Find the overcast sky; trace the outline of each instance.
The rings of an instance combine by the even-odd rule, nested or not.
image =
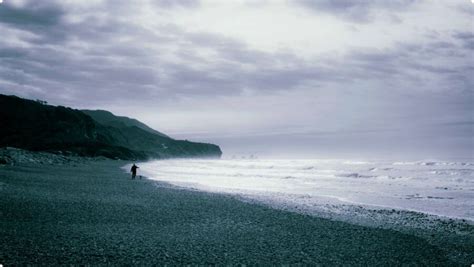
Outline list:
[[[45,100],[52,104],[91,109],[106,109],[117,114],[136,118],[173,137],[220,144],[226,156],[248,154],[267,156],[345,156],[374,157],[381,154],[402,157],[472,157],[474,149],[474,4],[468,0],[195,0],[3,0],[0,6],[0,93]]]

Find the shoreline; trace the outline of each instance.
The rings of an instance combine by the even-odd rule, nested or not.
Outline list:
[[[153,182],[155,182],[161,185],[167,185],[171,188],[214,194],[230,196],[238,198],[245,202],[266,205],[270,206],[277,209],[281,209],[315,216],[317,217],[325,215],[321,210],[305,210],[300,203],[292,203],[286,205],[283,203],[274,203],[273,199],[271,199],[271,196],[285,195],[290,195],[292,194],[278,193],[274,193],[268,194],[258,191],[264,196],[257,200],[254,195],[248,194],[244,192],[237,191],[232,193],[226,192],[216,192],[209,190],[201,189],[190,186],[172,184],[171,182],[156,180],[142,174],[143,179],[147,179]],[[336,197],[327,196],[323,196],[319,198],[321,202],[315,203],[315,205],[336,207],[337,206],[350,208],[351,207],[362,209],[372,212],[383,211],[394,213],[412,214],[424,217],[446,221],[450,220],[474,225],[474,219],[453,216],[431,213],[412,209],[408,209],[400,207],[395,207],[372,204],[368,204],[341,200]],[[324,199],[332,199],[335,201],[328,201],[328,203],[324,203]],[[307,197],[304,195],[297,195],[302,198]],[[294,207],[294,205],[300,205],[300,207]]]
[[[170,182],[179,186],[196,188],[205,191],[239,194],[260,200],[262,196],[270,202],[272,198],[279,202],[287,202],[295,205],[309,206],[313,204],[320,206],[327,204],[363,206],[369,209],[379,209],[411,211],[455,219],[474,221],[472,206],[473,191],[471,175],[474,171],[471,163],[442,162],[431,162],[420,167],[418,163],[408,167],[396,167],[394,162],[375,161],[371,162],[353,162],[326,160],[286,160],[280,163],[274,159],[254,160],[221,160],[217,161],[196,159],[196,160],[149,161],[141,164],[141,172],[153,179]],[[469,167],[462,165],[467,163]]]
[[[474,219],[433,213],[418,210],[399,207],[395,207],[373,204],[368,204],[360,202],[354,202],[346,200],[342,200],[337,197],[327,196],[318,197],[320,202],[314,204],[323,206],[325,205],[347,207],[355,207],[362,208],[369,211],[391,211],[397,213],[410,213],[441,220],[452,220],[462,222],[466,222],[474,225]],[[275,193],[266,194],[265,192],[257,191],[266,197],[259,199],[255,199],[252,194],[248,194],[244,192],[237,191],[233,192],[214,192],[210,190],[201,189],[190,186],[180,185],[175,185],[169,182],[165,181],[156,180],[147,176],[142,175],[143,178],[162,184],[168,184],[172,187],[179,189],[210,193],[220,194],[242,198],[242,201],[252,203],[252,202],[273,206],[275,208],[289,210],[302,213],[318,215],[320,211],[319,210],[309,211],[302,211],[299,209],[283,208],[284,204],[274,204],[276,205],[268,204],[272,202],[271,195],[275,196],[282,195],[294,195],[301,198],[305,198],[307,195],[301,195],[281,193]],[[332,199],[332,201],[325,201],[325,199]],[[301,203],[295,203],[290,204],[301,205]]]
[[[439,244],[440,239],[450,239],[451,245],[456,245],[457,241],[453,239],[449,236],[454,235],[462,237],[471,237],[469,242],[472,246],[471,257],[474,256],[474,220],[463,218],[458,218],[442,215],[432,214],[420,211],[365,204],[353,203],[346,201],[338,200],[340,204],[324,204],[318,203],[320,209],[314,209],[314,206],[308,207],[297,202],[291,203],[284,201],[279,202],[265,194],[259,199],[252,195],[236,191],[235,193],[223,192],[215,192],[192,187],[176,185],[169,182],[156,180],[143,174],[142,178],[151,181],[155,186],[200,193],[228,197],[246,203],[268,207],[272,209],[323,219],[377,229],[393,230],[405,234],[413,235],[425,239],[431,244]],[[130,164],[121,167],[126,173]]]
[[[439,233],[429,240],[415,235],[394,230],[356,225],[272,208],[256,203],[245,203],[236,197],[169,187],[147,178],[132,180],[121,168],[127,162],[102,160],[70,163],[57,166],[42,164],[7,166],[0,167],[1,216],[0,221],[1,241],[5,248],[0,251],[0,264],[7,266],[13,264],[208,264],[349,264],[363,265],[400,264],[470,265],[473,255],[473,238],[455,233]]]
[[[341,201],[341,204],[324,204],[318,203],[319,207],[316,209],[312,204],[308,207],[297,202],[293,203],[289,203],[285,201],[277,202],[274,198],[263,195],[260,199],[256,199],[254,195],[249,195],[239,192],[232,193],[224,192],[215,192],[203,190],[197,188],[175,185],[169,182],[156,180],[143,175],[142,177],[154,183],[154,186],[213,195],[228,197],[253,205],[259,205],[282,211],[289,212],[321,219],[324,219],[377,229],[393,230],[405,234],[414,235],[427,240],[431,243],[436,243],[440,240],[432,240],[433,235],[442,235],[443,238],[450,235],[469,236],[474,237],[474,220],[462,218],[457,218],[411,210],[372,205],[359,204]],[[474,238],[471,238],[473,250],[472,254],[474,255]],[[121,169],[127,170],[124,165]]]
[[[258,191],[258,194],[252,194],[239,190],[235,190],[235,192],[218,192],[194,187],[193,184],[185,185],[178,185],[170,182],[153,179],[146,175],[142,175],[143,178],[162,185],[166,185],[173,189],[186,190],[232,197],[244,202],[254,204],[267,206],[276,209],[307,215],[365,226],[374,227],[383,227],[386,229],[395,229],[399,230],[403,227],[419,229],[425,229],[428,224],[429,228],[440,227],[445,227],[444,223],[448,222],[457,226],[457,228],[462,228],[466,225],[474,226],[474,219],[431,213],[412,209],[354,202],[339,199],[337,197],[325,196],[318,197],[317,202],[311,203],[304,203],[293,201],[288,201],[288,198],[282,200],[277,197],[280,196],[294,195],[292,199],[309,197],[310,196],[284,193]],[[129,173],[130,164],[126,164],[120,168]],[[409,220],[415,222],[408,225],[401,223]],[[368,217],[378,217],[377,220],[368,220]],[[448,227],[447,231],[453,230],[453,227]],[[388,225],[386,219],[391,219]]]

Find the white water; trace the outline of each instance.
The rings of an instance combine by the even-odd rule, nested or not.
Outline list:
[[[262,160],[258,159],[238,160],[188,160],[169,160],[153,161],[140,164],[140,172],[152,179],[166,182],[179,186],[213,192],[242,194],[250,198],[258,199],[264,196],[268,198],[294,204],[314,205],[329,204],[357,204],[416,211],[431,214],[474,220],[474,162],[423,161],[409,162],[329,160]]]

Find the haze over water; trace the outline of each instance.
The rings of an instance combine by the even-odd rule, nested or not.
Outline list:
[[[322,204],[355,204],[415,211],[431,214],[474,220],[474,161],[355,161],[339,159],[318,159],[290,160],[280,159],[276,160],[266,159],[228,159],[218,160],[196,159],[185,160],[169,160],[151,161],[140,165],[142,173],[154,180],[163,181],[179,186],[212,192],[239,194],[257,200],[264,197],[268,200],[298,204],[311,205],[316,209]]]

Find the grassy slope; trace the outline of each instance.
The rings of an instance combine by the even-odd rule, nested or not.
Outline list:
[[[101,124],[118,128],[122,128],[135,126],[151,133],[159,135],[164,137],[168,137],[168,136],[147,126],[147,125],[135,119],[130,118],[123,116],[117,116],[112,113],[108,111],[102,110],[79,110],[88,115]]]
[[[155,158],[186,157],[220,157],[222,153],[217,145],[177,140],[145,130],[134,125],[130,126],[124,124],[119,127],[100,124],[81,111],[59,106],[44,105],[37,102],[12,96],[0,95],[0,123],[2,127],[0,131],[0,147],[8,146],[39,151],[65,151],[84,156],[104,156],[109,158],[130,159],[128,160]],[[130,119],[126,123],[131,124]]]
[[[5,265],[31,263],[55,264],[62,263],[162,263],[179,264],[192,263],[213,264],[244,263],[251,264],[274,263],[306,263],[376,265],[422,264],[454,265],[438,247],[430,245],[423,239],[389,230],[374,229],[321,219],[244,203],[230,197],[156,186],[151,180],[132,180],[118,168],[124,162],[100,161],[73,166],[0,167],[0,211],[0,241],[2,245],[0,252],[0,263]]]

